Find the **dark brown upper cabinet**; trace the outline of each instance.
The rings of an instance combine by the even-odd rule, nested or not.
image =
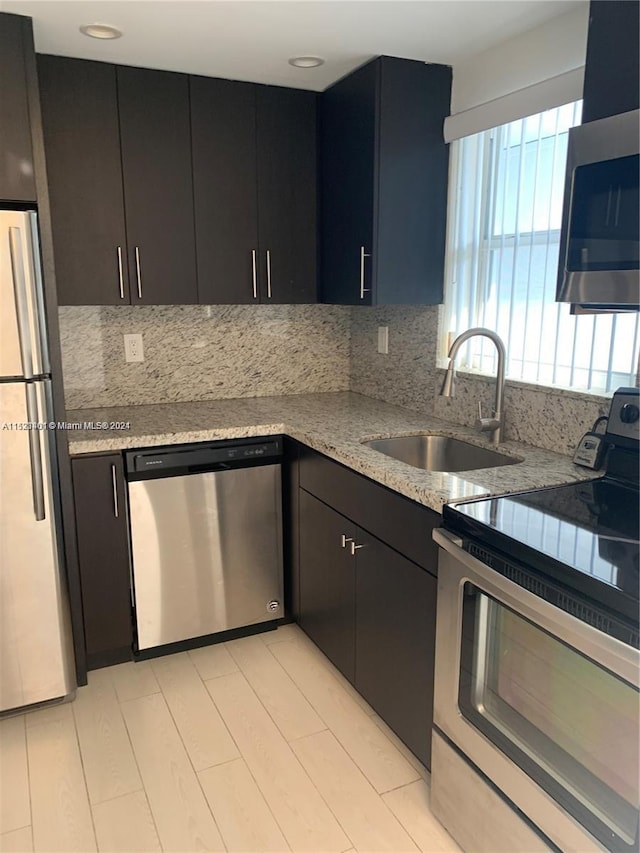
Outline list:
[[[28,53],[34,54],[33,39],[30,18],[0,12],[0,200],[16,202],[36,202],[36,196],[29,110],[29,89],[27,79],[26,57]]]
[[[38,69],[49,186],[55,261],[59,305],[106,305],[129,304],[130,298],[116,78],[115,66],[103,63],[49,56],[38,56]]]
[[[317,94],[296,90],[41,55],[38,64],[42,95],[60,305],[228,304],[317,302]]]
[[[199,298],[203,304],[232,303],[301,303],[317,301],[317,191],[316,94],[296,90],[200,77],[191,77],[191,106],[194,188]]]
[[[241,304],[259,301],[258,278],[258,245],[255,84],[200,77],[190,77],[197,269],[200,301],[204,304]]]
[[[584,94],[582,118],[583,123],[638,109],[640,105],[640,42],[638,36],[640,28],[640,4],[635,0],[591,0],[584,86]]]
[[[320,95],[322,185],[322,301],[343,304],[436,304],[442,301],[443,289],[448,167],[448,147],[443,138],[443,122],[450,111],[451,67],[380,56],[343,79]]]
[[[258,217],[260,260],[259,278],[261,301],[269,303],[308,303],[317,301],[317,176],[317,94],[310,92],[270,86],[257,86]]]
[[[131,303],[144,305],[197,303],[194,211],[188,76],[182,74],[121,66],[116,66],[117,79],[129,272],[131,287]]]
[[[197,302],[188,76],[51,56],[39,56],[38,65],[51,207],[59,305],[184,304]]]

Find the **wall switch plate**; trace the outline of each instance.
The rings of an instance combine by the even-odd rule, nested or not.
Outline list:
[[[143,362],[144,360],[143,339],[141,334],[124,334],[125,362]]]
[[[381,354],[388,354],[389,350],[389,326],[378,326],[378,339],[377,352]]]

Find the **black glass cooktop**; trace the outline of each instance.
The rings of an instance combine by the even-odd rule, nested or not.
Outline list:
[[[495,549],[524,566],[546,576],[637,625],[639,613],[639,494],[637,486],[606,478],[501,497],[482,499],[445,507],[443,514],[444,526],[462,537],[466,548],[470,541]]]

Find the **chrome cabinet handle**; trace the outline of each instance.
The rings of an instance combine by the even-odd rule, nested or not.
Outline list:
[[[27,293],[26,276],[23,259],[22,242],[22,236],[19,228],[10,226],[9,231],[10,253],[18,332],[19,343],[23,373],[25,379],[33,378],[33,364]]]
[[[357,550],[362,549],[360,548],[366,547],[362,544],[357,544],[353,541],[351,541],[351,555],[354,556]]]
[[[257,257],[255,248],[252,252],[252,272],[253,294],[253,298],[256,299],[258,298],[257,283]]]
[[[117,518],[119,517],[119,509],[117,487],[117,474],[116,467],[113,463],[110,467],[111,467],[112,482],[113,498],[113,507],[114,517]]]
[[[267,283],[267,296],[270,300],[272,298],[271,279],[271,265],[270,250],[266,250],[266,261]]]
[[[346,546],[347,542],[353,542],[353,540],[351,537],[347,537],[344,533],[341,536],[341,546],[343,549],[347,547]]]
[[[118,265],[119,285],[119,291],[120,299],[124,299],[125,294],[124,293],[123,265],[122,254],[122,247],[118,245],[117,250]]]
[[[140,258],[140,253],[139,248],[137,245],[134,250],[135,252],[136,272],[137,284],[137,288],[138,298],[142,299],[141,269]]]
[[[36,521],[41,521],[45,519],[44,485],[40,438],[40,431],[36,428],[31,428],[29,432],[29,447],[34,513]],[[27,382],[26,388],[27,418],[29,423],[37,424],[39,420],[36,387],[32,384]]]
[[[365,258],[371,257],[370,253],[366,253],[364,246],[360,246],[360,298],[364,300],[364,294],[370,292],[370,289],[365,288]]]

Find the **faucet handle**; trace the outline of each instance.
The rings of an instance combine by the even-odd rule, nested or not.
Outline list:
[[[482,410],[482,405],[481,401],[478,401],[478,417],[474,425],[474,428],[484,432],[487,431],[495,431],[500,426],[501,422],[500,418],[495,415],[492,417],[483,417]]]
[[[474,424],[474,428],[479,430],[483,432],[488,431],[494,431],[501,426],[501,420],[496,417],[489,418],[485,417],[483,418],[478,418]]]

